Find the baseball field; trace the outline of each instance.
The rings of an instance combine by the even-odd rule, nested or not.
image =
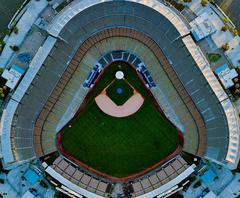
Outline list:
[[[121,178],[138,173],[154,165],[174,152],[179,144],[179,135],[177,130],[164,116],[161,112],[161,110],[137,74],[136,70],[127,63],[117,62],[108,66],[97,80],[87,97],[85,102],[80,108],[78,112],[72,120],[59,132],[61,136],[61,145],[66,155],[66,153],[95,170],[112,176]],[[130,116],[122,118],[118,118],[107,115],[99,109],[94,99],[115,79],[115,73],[120,70],[124,72],[125,78],[129,83],[123,80],[114,81],[106,90],[106,93],[116,105],[121,105],[129,99],[133,93],[133,88],[139,92],[144,98],[144,103],[137,112]]]

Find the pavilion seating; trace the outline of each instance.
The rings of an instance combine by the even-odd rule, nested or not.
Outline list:
[[[55,159],[55,160],[51,166],[54,170],[73,183],[78,186],[85,189],[102,196],[106,196],[110,193],[112,188],[110,183],[103,181],[99,180],[99,179],[89,175],[82,170],[81,170],[76,166],[64,158],[60,156],[59,157]]]
[[[177,157],[163,166],[153,174],[145,176],[144,177],[133,182],[132,185],[133,190],[132,197],[136,197],[142,195],[160,187],[161,186],[167,183],[178,176],[179,175],[189,167],[186,162],[181,156],[177,156]]]

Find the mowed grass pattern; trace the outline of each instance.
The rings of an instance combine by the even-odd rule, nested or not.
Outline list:
[[[133,68],[125,63],[121,63],[121,70],[125,73],[125,77],[145,98],[144,104],[138,112],[126,118],[117,118],[109,116],[103,113],[97,106],[94,99],[115,77],[115,73],[119,68],[119,63],[114,63],[105,69],[103,76],[94,89],[84,109],[71,123],[71,127],[66,127],[62,132],[62,144],[65,150],[79,160],[97,170],[116,177],[125,177],[139,172],[155,164],[173,152],[174,152],[178,145],[178,134],[176,130],[158,111],[154,105],[151,98],[141,83]]]

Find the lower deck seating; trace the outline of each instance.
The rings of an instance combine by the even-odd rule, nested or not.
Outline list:
[[[81,170],[72,163],[64,158],[60,156],[53,162],[53,163],[51,167],[57,172],[70,181],[76,185],[89,191],[105,197],[111,194],[112,189],[112,185],[111,184],[94,177],[93,177]]]
[[[109,54],[109,56],[104,56],[105,58],[100,60],[108,64],[112,61],[120,58],[130,60],[131,64],[140,63],[136,56],[131,56],[132,54],[136,54],[143,59],[148,67],[147,71],[149,71],[156,84],[160,84],[163,89],[169,93],[170,97],[174,94],[169,92],[174,92],[176,96],[170,101],[174,101],[174,105],[178,106],[179,100],[176,101],[176,97],[180,97],[184,102],[183,106],[189,110],[192,117],[193,117],[197,127],[195,136],[199,134],[199,138],[191,137],[196,140],[200,140],[200,142],[194,142],[188,150],[192,151],[192,147],[194,147],[193,153],[198,153],[199,155],[203,155],[205,148],[205,129],[203,121],[198,111],[194,105],[190,97],[179,80],[167,59],[161,51],[151,39],[139,33],[136,33],[131,30],[118,29],[118,33],[119,37],[112,37],[108,38],[104,31],[101,35],[103,36],[102,41],[92,39],[92,37],[85,41],[77,51],[74,57],[70,62],[69,65],[58,83],[52,95],[50,96],[39,117],[39,126],[35,128],[35,133],[34,144],[36,148],[36,153],[39,157],[54,149],[51,146],[49,139],[54,143],[54,136],[48,135],[44,136],[38,132],[43,130],[45,134],[49,134],[50,128],[58,122],[57,115],[62,113],[61,107],[66,105],[73,98],[71,95],[79,84],[80,83],[75,82],[79,79],[75,76],[84,76],[92,70],[92,65],[97,64],[98,63],[97,56],[93,55],[86,53],[89,50],[93,52],[97,50],[103,54]],[[105,50],[116,51],[118,46],[124,46],[125,51],[129,50],[131,53],[120,51],[117,53],[112,54]],[[136,41],[146,39],[146,43],[150,46],[155,46],[155,56],[152,52],[145,44]],[[160,78],[157,78],[160,72],[154,72],[153,67],[162,71]],[[126,37],[129,42],[124,41],[123,37],[125,36],[132,35],[132,32],[134,36],[133,38]],[[67,91],[70,90],[64,97],[66,99],[62,99],[62,96],[65,89]],[[179,112],[176,112],[177,115],[181,114],[183,108],[178,108]],[[42,140],[48,140],[43,145]],[[109,48],[109,43],[111,43],[111,48]],[[59,108],[55,108],[57,103]],[[113,33],[114,34],[115,29],[112,29]],[[46,105],[51,103],[50,107]],[[103,37],[107,37],[105,41]],[[165,76],[164,80],[164,82],[162,76]],[[92,43],[91,46],[87,44]],[[185,118],[189,121],[188,117]],[[186,138],[190,140],[192,138]],[[81,67],[77,66],[81,65]],[[147,75],[149,77],[148,72]]]
[[[151,175],[138,180],[133,182],[132,184],[133,194],[132,192],[132,197],[140,196],[141,195],[149,192],[160,187],[161,186],[167,183],[178,176],[179,175],[189,167],[187,164],[187,163],[181,156],[177,156],[175,159],[168,163],[159,170],[154,173]]]

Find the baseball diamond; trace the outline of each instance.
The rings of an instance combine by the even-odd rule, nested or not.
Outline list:
[[[146,88],[143,80],[134,68],[130,64],[123,62],[115,62],[105,67],[95,84],[75,116],[59,133],[60,145],[60,149],[65,156],[70,156],[90,167],[111,176],[121,178],[136,174],[160,162],[164,162],[164,159],[173,153],[180,152],[179,144],[182,144],[179,132],[165,116],[153,96]],[[112,87],[115,81],[121,83],[123,89],[131,89],[133,95],[128,95],[124,93],[120,96],[115,92],[106,93],[106,90]],[[125,98],[126,102],[118,109],[116,104],[110,99],[111,94]],[[124,80],[116,80],[115,75],[120,63],[121,69],[125,75]],[[116,109],[106,110],[102,105],[116,105]],[[125,110],[120,108],[130,102],[131,107]],[[138,111],[129,112],[132,108]],[[114,115],[106,115],[111,112]],[[110,100],[112,104],[107,104]],[[126,116],[125,113],[131,113]],[[108,151],[111,147],[111,152]]]

